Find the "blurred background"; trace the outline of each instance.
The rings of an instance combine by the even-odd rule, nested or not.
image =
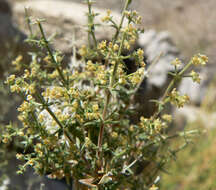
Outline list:
[[[174,130],[192,129],[197,128],[206,132],[195,138],[192,144],[178,154],[177,158],[167,168],[168,174],[161,173],[162,177],[160,190],[183,190],[212,190],[216,189],[216,151],[215,147],[216,143],[215,137],[216,131],[216,80],[215,76],[216,66],[216,10],[216,0],[162,0],[158,1],[154,0],[134,0],[129,8],[136,10],[142,16],[143,20],[140,27],[144,27],[145,31],[144,35],[140,36],[137,42],[137,46],[142,47],[145,51],[145,56],[149,62],[163,51],[166,54],[152,73],[152,80],[147,81],[151,88],[148,94],[151,97],[161,93],[167,84],[169,69],[164,69],[164,65],[176,56],[180,57],[183,62],[187,63],[194,54],[199,53],[206,54],[209,58],[209,62],[207,66],[199,70],[201,74],[202,81],[200,85],[193,85],[190,79],[183,80],[179,87],[180,91],[189,95],[191,99],[191,103],[184,108],[177,110],[173,109],[174,119],[173,126]],[[84,42],[82,28],[86,22],[85,13],[87,11],[86,6],[81,0],[0,0],[0,109],[0,133],[4,130],[5,125],[9,124],[10,120],[18,126],[16,108],[20,101],[19,96],[8,94],[8,89],[3,82],[10,73],[14,72],[11,63],[20,53],[24,57],[23,61],[28,63],[29,59],[26,51],[36,50],[23,42],[29,33],[28,28],[25,22],[24,7],[30,7],[33,17],[46,18],[46,24],[44,25],[47,35],[56,34],[53,47],[62,51],[66,56],[66,61],[70,62],[72,52],[73,36],[73,31],[75,31],[77,48]],[[0,190],[7,189],[29,189],[40,189],[40,183],[47,185],[42,189],[55,189],[59,184],[59,189],[64,186],[64,183],[51,184],[49,180],[43,177],[36,177],[30,169],[27,174],[23,176],[17,176],[15,173],[18,162],[14,159],[15,145],[6,146],[2,144],[0,146]],[[118,21],[125,0],[99,0],[94,3],[95,11],[105,15],[107,9],[111,10]],[[104,26],[105,32],[98,31],[97,35],[98,39],[105,39],[109,37],[110,30]],[[181,142],[176,141],[176,146]]]

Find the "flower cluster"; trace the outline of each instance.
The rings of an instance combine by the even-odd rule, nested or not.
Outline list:
[[[208,57],[204,55],[200,54],[197,54],[199,55],[195,55],[192,59],[191,62],[195,65],[206,65],[206,64],[208,61]]]
[[[170,63],[176,67],[180,67],[182,64],[182,63],[177,57],[175,60]]]
[[[183,107],[185,103],[189,102],[189,97],[186,95],[180,95],[178,91],[177,91],[175,87],[171,92],[169,96],[169,98],[170,102],[179,108]]]
[[[198,73],[193,70],[192,70],[190,74],[190,76],[191,76],[193,81],[199,83],[200,83],[201,80]]]

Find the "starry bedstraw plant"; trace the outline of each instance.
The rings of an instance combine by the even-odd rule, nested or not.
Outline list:
[[[28,65],[23,65],[20,56],[13,63],[17,68],[25,70],[22,76],[9,75],[6,82],[10,87],[11,92],[19,93],[25,101],[18,107],[19,114],[18,118],[22,124],[22,128],[14,128],[9,124],[1,139],[5,143],[9,142],[12,136],[19,136],[23,145],[23,153],[17,154],[17,158],[25,161],[18,173],[24,172],[27,166],[31,166],[39,175],[47,175],[51,178],[64,179],[69,183],[73,180],[73,189],[152,189],[157,189],[157,174],[163,167],[184,145],[176,150],[171,150],[168,145],[172,138],[183,137],[186,145],[191,137],[196,131],[185,131],[169,136],[166,131],[172,120],[172,116],[164,113],[164,109],[168,103],[181,108],[189,99],[187,95],[180,95],[175,86],[184,77],[191,77],[193,81],[200,83],[199,75],[194,71],[189,72],[194,65],[204,65],[208,61],[206,56],[200,54],[196,55],[185,65],[178,58],[171,63],[175,69],[171,74],[173,78],[161,99],[155,101],[158,107],[157,111],[149,118],[141,117],[138,122],[133,121],[133,115],[136,115],[136,108],[133,104],[136,92],[149,72],[145,65],[143,49],[139,49],[125,55],[123,52],[130,50],[141,31],[135,27],[142,22],[136,11],[129,11],[128,7],[131,1],[127,0],[119,24],[114,21],[109,10],[102,21],[115,29],[112,40],[98,42],[95,35],[95,31],[98,25],[93,22],[97,14],[92,11],[92,2],[88,0],[88,23],[87,27],[88,33],[88,45],[83,45],[79,50],[80,60],[76,60],[75,50],[72,65],[78,65],[74,62],[81,62],[82,67],[62,68],[62,55],[52,49],[43,29],[41,20],[37,20],[32,23],[37,25],[41,34],[39,38],[34,36],[32,31],[27,42],[36,44],[48,52],[31,52],[32,60]],[[133,58],[136,69],[134,73],[129,73],[125,62],[127,58]]]

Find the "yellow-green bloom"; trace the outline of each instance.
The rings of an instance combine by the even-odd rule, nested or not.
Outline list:
[[[178,67],[182,65],[182,63],[177,57],[175,60],[170,63],[176,67]]]
[[[201,79],[199,76],[198,72],[197,74],[193,69],[190,74],[190,76],[191,76],[193,81],[199,83],[200,83]]]

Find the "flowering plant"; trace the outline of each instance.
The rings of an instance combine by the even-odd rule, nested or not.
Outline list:
[[[208,61],[206,56],[199,54],[194,56],[186,66],[177,59],[172,62],[175,71],[170,74],[173,78],[162,98],[156,102],[158,110],[149,118],[141,117],[138,122],[132,120],[137,111],[133,103],[137,91],[140,87],[148,72],[144,62],[144,53],[141,48],[124,56],[123,52],[131,49],[141,31],[135,27],[141,20],[136,11],[127,11],[131,0],[126,0],[120,23],[115,23],[109,10],[102,21],[111,24],[116,31],[111,41],[103,41],[99,42],[96,40],[94,19],[97,15],[92,10],[92,2],[87,0],[88,8],[88,46],[84,46],[79,50],[80,62],[85,65],[83,67],[63,68],[62,63],[63,56],[58,52],[52,50],[43,30],[41,20],[37,20],[33,23],[38,25],[41,35],[39,39],[32,34],[27,41],[38,45],[47,50],[46,56],[42,53],[31,53],[33,59],[29,65],[22,64],[22,57],[18,57],[13,63],[18,70],[24,69],[24,74],[20,76],[10,75],[5,82],[10,85],[11,92],[20,93],[24,100],[18,109],[19,113],[18,119],[22,122],[22,128],[14,128],[9,124],[1,141],[7,143],[14,136],[19,136],[22,142],[24,150],[22,154],[17,154],[17,158],[25,161],[24,165],[20,166],[19,174],[23,172],[27,166],[33,167],[38,174],[60,179],[65,178],[69,184],[73,178],[73,189],[150,189],[157,189],[156,185],[158,172],[178,150],[171,150],[168,146],[169,141],[175,137],[183,136],[187,138],[197,131],[187,131],[172,135],[167,135],[167,130],[172,120],[172,116],[162,113],[167,104],[171,103],[178,107],[182,107],[190,99],[185,95],[181,96],[174,86],[184,77],[192,77],[193,81],[200,82],[198,74],[194,71],[187,75],[187,71],[194,65],[203,65]],[[131,57],[134,61],[135,72],[129,73],[125,61]],[[74,50],[73,66],[78,61]]]

